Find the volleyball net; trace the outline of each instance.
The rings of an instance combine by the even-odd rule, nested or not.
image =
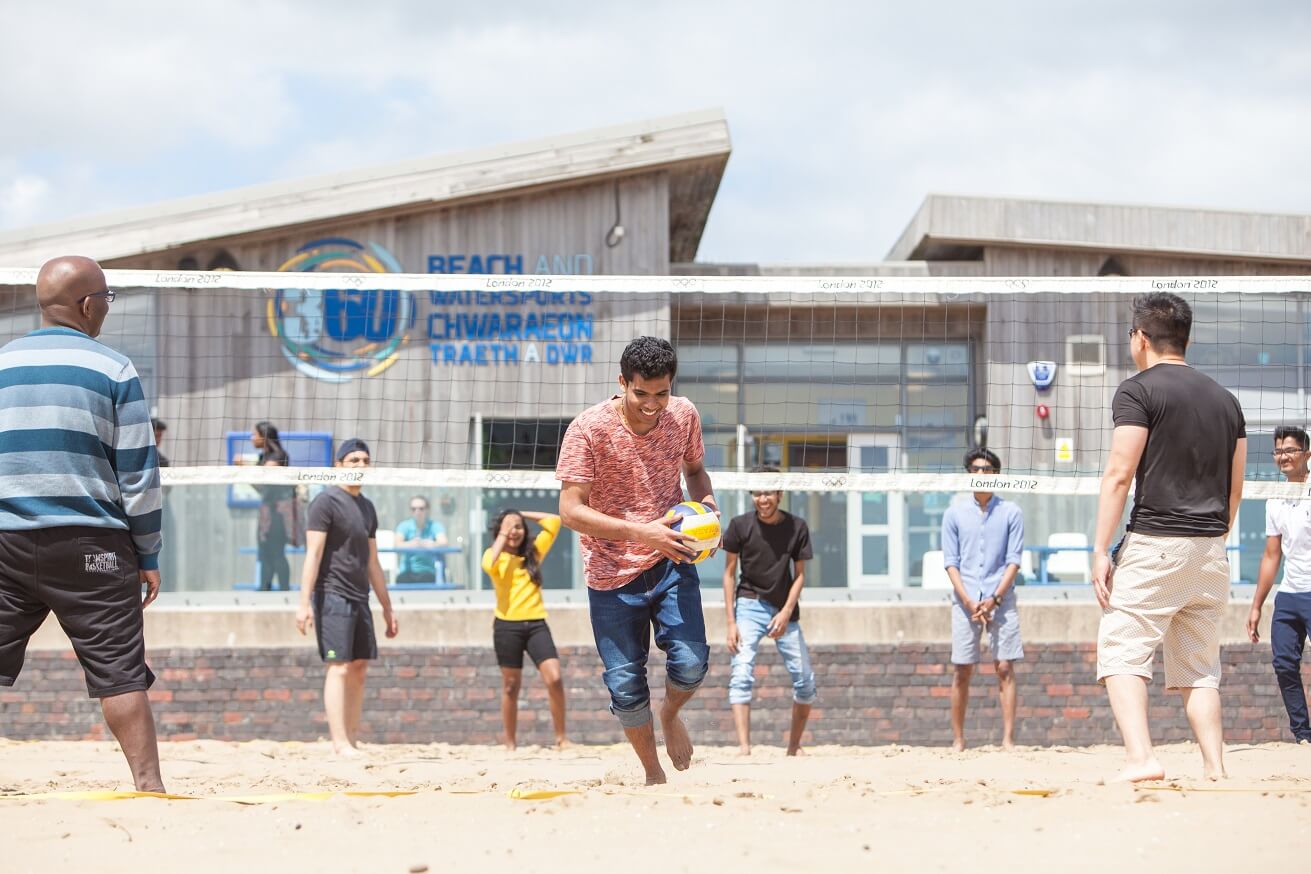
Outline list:
[[[871,567],[886,565],[879,537],[905,543],[902,575],[908,577],[951,495],[980,485],[963,470],[966,450],[984,445],[1001,459],[1003,470],[987,487],[1033,505],[1033,514],[1065,529],[1087,530],[1112,431],[1110,404],[1118,384],[1133,372],[1128,339],[1133,295],[1168,290],[1188,300],[1195,314],[1188,360],[1236,394],[1247,416],[1250,454],[1245,498],[1304,497],[1305,489],[1282,483],[1270,455],[1274,427],[1307,424],[1311,279],[1299,277],[1101,278],[988,278],[813,276],[689,276],[621,277],[510,274],[412,275],[362,257],[342,264],[365,272],[339,273],[331,262],[279,273],[106,271],[115,295],[101,338],[133,359],[162,432],[169,498],[181,516],[246,530],[265,486],[300,486],[302,493],[353,478],[379,497],[393,521],[420,493],[468,554],[479,551],[487,514],[507,501],[552,506],[556,457],[567,425],[579,412],[617,392],[620,353],[635,336],[652,335],[671,339],[680,357],[673,393],[691,398],[701,414],[707,465],[730,510],[744,510],[751,489],[781,487],[811,507],[830,507],[847,555],[872,546]],[[0,343],[38,327],[33,270],[0,269]],[[292,466],[261,468],[250,434],[257,421],[276,425]],[[369,443],[374,467],[364,473],[331,469],[335,446],[352,436]],[[751,473],[760,464],[779,468],[779,474]]]

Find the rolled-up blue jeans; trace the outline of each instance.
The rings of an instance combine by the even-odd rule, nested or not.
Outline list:
[[[709,649],[706,639],[699,578],[694,565],[663,560],[621,588],[604,591],[589,589],[590,616],[597,648],[605,668],[603,678],[611,697],[610,710],[626,729],[650,723],[650,696],[646,668],[653,629],[656,644],[666,655],[667,684],[676,689],[689,692],[698,688],[707,674]]]
[[[763,600],[739,597],[735,601],[735,617],[740,639],[737,653],[733,656],[731,677],[729,687],[729,700],[731,704],[747,704],[751,703],[754,680],[754,667],[760,641],[766,639],[769,623],[780,609]],[[812,704],[817,694],[814,674],[808,650],[798,621],[792,620],[783,635],[775,640],[777,648],[792,679],[794,702],[798,704]]]

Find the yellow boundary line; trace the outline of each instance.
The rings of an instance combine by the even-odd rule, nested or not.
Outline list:
[[[252,805],[293,801],[325,801],[337,797],[364,798],[393,798],[440,792],[449,795],[483,795],[496,794],[491,790],[393,790],[294,792],[242,795],[197,796],[181,794],[107,790],[52,792],[0,795],[0,801],[116,801],[149,798],[173,801],[213,801]],[[506,793],[507,799],[522,801],[543,801],[569,796],[586,796],[590,792],[579,789],[527,789],[516,787]],[[603,795],[642,798],[669,798],[683,800],[713,800],[722,796],[691,793],[660,793],[638,790],[598,789],[592,790]],[[1007,790],[1012,795],[1050,797],[1059,790],[1040,788]],[[916,795],[944,789],[911,789],[877,792],[878,795]],[[775,796],[757,793],[727,793],[724,797],[770,800]],[[1175,787],[1161,787],[1161,791],[1169,791]],[[1311,791],[1307,790],[1269,790],[1274,791]],[[1242,791],[1238,790],[1209,790],[1214,791]],[[1174,791],[1195,791],[1178,789]]]

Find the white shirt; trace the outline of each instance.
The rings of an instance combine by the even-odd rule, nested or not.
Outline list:
[[[1266,536],[1281,536],[1281,547],[1284,558],[1284,573],[1280,591],[1294,593],[1311,593],[1311,501],[1272,499],[1266,502]]]

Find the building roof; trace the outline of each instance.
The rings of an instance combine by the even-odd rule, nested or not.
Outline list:
[[[1311,216],[1149,206],[1027,200],[934,194],[927,197],[887,257],[889,261],[958,259],[962,252],[984,246],[1069,249],[1221,259],[1292,262],[1311,261]]]
[[[104,262],[208,241],[349,216],[372,215],[479,199],[508,192],[571,184],[591,179],[667,168],[670,172],[670,261],[692,261],[731,149],[727,123],[721,110],[708,110],[491,148],[411,160],[383,166],[248,187],[0,233],[0,266],[34,266],[53,256],[75,251]]]

